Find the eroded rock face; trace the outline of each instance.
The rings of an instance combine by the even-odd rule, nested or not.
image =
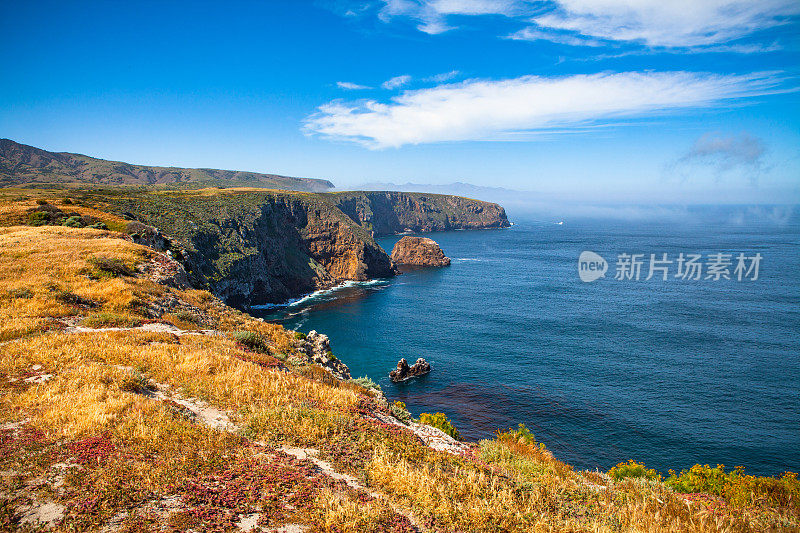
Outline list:
[[[183,265],[173,258],[171,252],[168,251],[164,254],[158,254],[152,257],[150,261],[142,264],[137,267],[138,271],[142,273],[152,281],[156,283],[180,289],[186,289],[191,287],[188,277]]]
[[[361,281],[394,275],[389,256],[379,247],[370,234],[329,203],[318,198],[269,191],[240,193],[224,191],[210,196],[187,195],[181,199],[167,195],[133,195],[124,198],[112,197],[107,208],[116,213],[134,212],[140,226],[157,225],[162,233],[170,236],[172,246],[185,265],[191,286],[209,290],[229,305],[245,309],[254,304],[278,303],[299,295],[330,287],[348,280]]]
[[[312,330],[308,334],[305,339],[299,341],[298,352],[306,354],[307,363],[320,365],[333,375],[342,380],[347,380],[351,378],[349,368],[337,358],[332,353],[328,336]]]
[[[431,239],[427,238],[406,236],[399,240],[393,248],[391,256],[392,261],[396,264],[414,265],[421,266],[433,266],[437,267],[450,265],[451,261],[443,252],[437,243]]]
[[[402,358],[398,363],[396,369],[390,372],[389,377],[394,382],[400,382],[422,375],[429,373],[431,370],[431,365],[423,358],[418,358],[414,365],[409,366],[405,358]]]
[[[227,304],[242,309],[258,304],[283,302],[291,298],[348,281],[358,281],[391,276],[395,273],[391,260],[375,241],[373,236],[412,231],[421,232],[440,230],[507,227],[509,223],[502,208],[496,204],[452,196],[411,193],[356,192],[307,195],[276,191],[221,189],[210,193],[186,192],[171,194],[134,193],[104,197],[97,205],[99,209],[136,219],[130,223],[137,228],[135,240],[158,250],[168,249],[184,264],[190,284],[196,288],[207,289]],[[441,261],[418,264],[447,264]]]
[[[377,236],[409,232],[420,233],[458,229],[472,229],[503,228],[511,226],[504,210],[499,204],[456,196],[436,194],[384,191],[354,191],[331,194],[336,206],[355,222]]]

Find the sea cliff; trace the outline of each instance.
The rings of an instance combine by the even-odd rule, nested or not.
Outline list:
[[[356,223],[372,232],[375,237],[403,233],[419,233],[460,229],[473,229],[504,228],[510,226],[504,209],[498,204],[456,196],[423,193],[384,191],[355,191],[351,192],[329,193],[335,205]]]
[[[418,195],[411,193],[307,193],[250,189],[207,189],[188,191],[85,191],[80,198],[97,208],[155,228],[168,240],[171,252],[183,261],[193,286],[209,290],[230,305],[241,308],[256,304],[277,303],[311,291],[332,286],[350,280],[359,281],[395,275],[394,265],[388,255],[375,241],[373,236],[409,231],[428,231],[463,228],[496,228],[508,226],[508,221],[501,206],[490,203],[441,195]],[[358,200],[354,211],[350,207],[349,200]],[[150,241],[136,241],[150,245]]]

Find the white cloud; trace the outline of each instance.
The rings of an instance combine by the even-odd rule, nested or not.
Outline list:
[[[663,111],[714,106],[729,100],[779,92],[778,85],[783,81],[770,74],[736,75],[719,75],[682,72],[645,73],[629,72],[546,78],[531,76],[496,81],[476,80],[405,92],[384,103],[372,100],[350,103],[335,101],[324,105],[304,123],[306,131],[331,139],[355,142],[373,149],[446,141],[484,140],[522,131],[553,132],[618,121],[623,118],[648,116]]]
[[[540,29],[572,32],[576,35],[613,41],[631,41],[640,42],[649,46],[680,47],[705,46],[728,42],[785,22],[787,17],[800,14],[800,3],[796,0],[556,0],[557,8],[549,13],[535,16],[531,20]]]
[[[392,90],[400,87],[409,83],[412,79],[410,75],[400,75],[392,78],[382,83],[381,87],[388,90]]]
[[[385,23],[399,16],[416,20],[418,30],[431,34],[437,34],[455,29],[453,16],[472,16],[501,15],[517,21],[526,21],[532,25],[512,33],[509,37],[518,40],[548,40],[569,45],[596,45],[602,42],[636,42],[652,47],[685,48],[719,45],[740,39],[756,32],[788,22],[789,18],[800,14],[800,2],[796,0],[500,0],[383,0],[384,4],[378,15]],[[748,52],[764,50],[750,45]]]
[[[424,82],[425,81],[429,82],[442,83],[451,80],[456,77],[460,76],[461,72],[457,70],[453,70],[448,72],[438,74],[425,78]]]
[[[545,40],[561,44],[573,46],[602,46],[606,43],[593,39],[567,32],[560,32],[544,30],[537,27],[530,26],[522,29],[506,37],[512,40],[521,40],[528,41]]]
[[[336,83],[339,88],[347,90],[362,90],[371,89],[371,87],[354,83],[348,82],[339,81]]]
[[[417,29],[428,34],[438,34],[455,28],[447,23],[447,17],[454,15],[470,16],[481,15],[501,15],[510,16],[516,12],[520,3],[518,0],[384,0],[385,4],[379,15],[382,20],[386,21],[399,16],[412,18],[418,22]]]

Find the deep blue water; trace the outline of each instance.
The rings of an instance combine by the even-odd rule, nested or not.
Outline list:
[[[306,332],[313,329],[329,334],[334,352],[348,364],[354,376],[367,375],[380,383],[389,400],[403,400],[414,414],[440,411],[449,415],[466,438],[490,437],[494,431],[525,423],[556,456],[580,468],[607,468],[632,457],[662,471],[685,468],[697,463],[744,465],[751,473],[766,474],[800,470],[800,224],[795,220],[787,224],[734,224],[730,220],[693,223],[591,220],[566,221],[563,225],[521,217],[507,230],[465,231],[430,234],[454,261],[449,268],[412,270],[388,281],[352,286],[315,296],[278,311],[262,311],[262,315]],[[613,280],[618,253],[667,254],[673,260],[680,253],[713,253],[717,251],[763,255],[758,281]],[[429,375],[404,384],[392,384],[386,376],[402,356],[411,361],[424,356],[434,367]],[[593,283],[580,282],[576,260],[582,250],[596,251],[610,263],[606,277]],[[399,236],[378,241],[389,252]]]

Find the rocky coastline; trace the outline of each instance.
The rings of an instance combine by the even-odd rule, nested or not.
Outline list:
[[[120,216],[133,214],[129,224],[150,227],[150,231],[137,231],[143,244],[157,234],[158,248],[168,250],[185,265],[190,282],[194,287],[208,290],[230,305],[242,309],[258,304],[276,304],[317,290],[330,288],[347,281],[360,281],[393,276],[398,272],[390,257],[375,241],[374,236],[413,231],[431,231],[443,229],[500,228],[509,226],[504,210],[496,204],[434,194],[423,202],[415,194],[351,193],[345,197],[341,193],[301,193],[225,189],[211,192],[202,191],[173,193],[129,192],[122,194],[83,193],[82,201]],[[363,216],[347,208],[345,198],[355,198],[381,206]]]

